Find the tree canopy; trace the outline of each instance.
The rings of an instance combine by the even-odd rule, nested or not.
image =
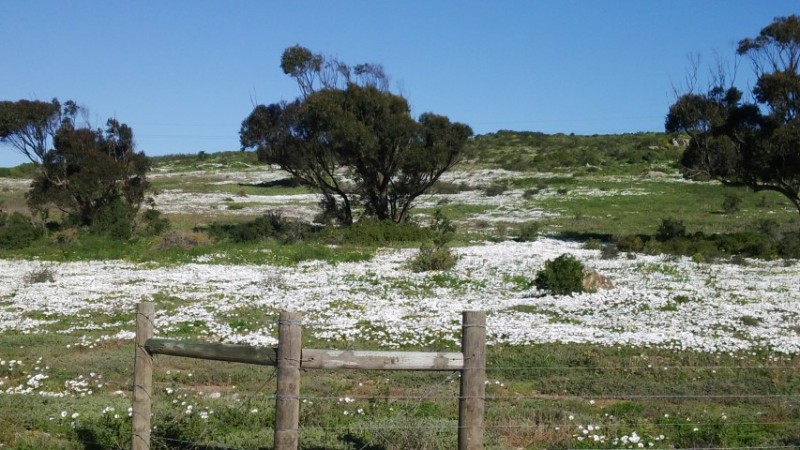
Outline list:
[[[354,206],[361,206],[365,214],[381,220],[403,221],[407,219],[413,201],[422,194],[458,161],[472,133],[470,126],[451,122],[447,117],[428,113],[422,114],[417,121],[412,117],[406,98],[388,92],[388,78],[380,65],[362,64],[352,67],[335,60],[328,60],[296,45],[285,50],[281,63],[282,70],[298,82],[302,96],[294,101],[257,106],[243,122],[240,134],[242,149],[256,149],[260,161],[277,165],[292,175],[301,183],[319,190],[323,196],[322,206],[328,217],[346,224],[352,223]]]
[[[743,99],[743,93],[734,86],[725,83],[725,76],[717,76],[706,93],[688,92],[680,96],[670,108],[665,125],[667,132],[686,133],[691,139],[681,161],[687,176],[705,176],[733,185],[745,185],[756,191],[768,190],[778,192],[786,197],[800,210],[800,83],[800,17],[793,15],[776,19],[773,23],[763,29],[757,37],[744,39],[739,42],[737,53],[750,58],[757,80],[752,92],[754,101],[748,102]]]
[[[104,130],[76,126],[76,117],[80,109],[74,101],[66,102],[63,109],[57,99],[49,102],[21,100],[16,102],[0,101],[0,140],[9,143],[37,166],[38,170],[27,196],[31,209],[46,213],[51,206],[67,214],[68,218],[77,225],[95,227],[99,225],[116,227],[118,236],[130,233],[135,213],[141,204],[147,187],[146,174],[150,167],[150,161],[143,153],[135,151],[133,133],[130,127],[113,119],[109,119]]]

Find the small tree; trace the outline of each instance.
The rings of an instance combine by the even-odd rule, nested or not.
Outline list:
[[[742,92],[726,82],[724,70],[720,70],[706,93],[689,92],[684,94],[670,107],[665,126],[668,132],[689,134],[690,142],[681,161],[686,175],[692,177],[700,176],[719,180],[728,185],[747,186],[756,191],[768,190],[778,192],[790,200],[800,210],[800,17],[794,15],[775,19],[773,23],[761,30],[758,37],[739,41],[738,54],[750,57],[758,80],[752,92],[756,101],[752,103],[743,101]]]
[[[295,101],[257,106],[242,124],[240,136],[243,149],[256,149],[260,161],[277,165],[294,176],[300,183],[318,190],[323,194],[322,206],[327,215],[345,224],[353,223],[353,206],[362,205],[366,214],[381,220],[405,221],[408,217],[412,202],[434,184],[442,174],[458,161],[473,131],[465,124],[451,123],[447,117],[428,113],[415,120],[411,117],[409,105],[403,97],[387,92],[388,80],[380,65],[364,64],[351,67],[334,59],[328,60],[302,47],[287,48],[282,59],[281,69],[297,81],[303,96]]]
[[[37,166],[38,171],[27,194],[28,203],[32,210],[46,214],[51,206],[65,213],[72,223],[121,237],[130,235],[136,212],[144,199],[144,193],[148,185],[145,174],[150,168],[150,161],[143,153],[134,151],[133,133],[130,127],[111,118],[107,121],[105,130],[96,130],[85,127],[76,127],[75,120],[80,110],[72,100],[62,108],[56,99],[50,103],[21,100],[17,102],[0,102],[0,139],[10,144]]]

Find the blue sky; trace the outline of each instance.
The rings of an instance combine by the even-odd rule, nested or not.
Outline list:
[[[391,77],[393,90],[407,96],[415,115],[430,111],[470,125],[479,135],[503,129],[588,134],[662,131],[665,113],[674,99],[673,86],[683,84],[690,54],[702,54],[705,63],[714,63],[715,53],[732,62],[738,40],[754,36],[775,18],[800,12],[797,0],[740,1],[682,0],[658,1],[587,0],[513,1],[245,1],[0,1],[0,41],[5,51],[0,64],[0,100],[71,98],[88,109],[90,122],[99,127],[111,116],[133,127],[138,148],[150,155],[237,150],[239,125],[256,104],[294,99],[299,93],[292,80],[278,66],[283,49],[298,44],[349,63],[373,62],[382,64]],[[0,145],[0,167],[12,166],[25,161],[9,147]],[[752,75],[748,62],[743,61],[737,78],[745,88]]]

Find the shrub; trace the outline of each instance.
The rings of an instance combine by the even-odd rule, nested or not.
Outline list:
[[[616,259],[619,255],[619,250],[617,246],[613,244],[604,244],[601,248],[601,259],[607,260]]]
[[[540,229],[540,223],[531,221],[521,224],[519,228],[519,235],[516,241],[519,242],[532,242],[537,240],[539,235]]]
[[[424,246],[420,248],[419,252],[410,262],[410,269],[415,272],[436,271],[444,271],[452,269],[457,264],[458,256],[452,253],[451,249],[447,247],[436,247]]]
[[[142,214],[142,221],[144,225],[144,233],[149,236],[155,236],[160,234],[168,229],[170,225],[169,220],[162,216],[161,212],[155,209],[151,208]]]
[[[134,220],[136,213],[135,207],[130,205],[120,198],[116,198],[107,205],[95,211],[89,229],[92,233],[109,237],[113,239],[122,240],[127,240],[132,236]]]
[[[731,214],[735,213],[739,211],[742,203],[742,197],[735,193],[725,193],[722,206],[722,212],[725,214]]]
[[[42,283],[51,283],[55,281],[55,272],[52,268],[48,267],[41,267],[36,269],[35,269],[25,275],[24,280],[25,284],[29,285],[33,284]]]
[[[329,234],[336,234],[337,241],[345,245],[368,246],[381,246],[393,243],[414,242],[424,242],[432,239],[433,229],[425,228],[413,223],[407,222],[398,224],[390,220],[365,219],[350,226],[337,229],[332,227]]]
[[[644,242],[642,238],[636,235],[628,235],[618,238],[616,245],[619,251],[628,252],[641,252],[644,247]]]
[[[6,249],[11,250],[24,248],[30,245],[34,241],[40,238],[44,233],[43,229],[32,224],[31,220],[27,217],[17,212],[10,214],[0,212],[0,249]]]
[[[537,289],[548,291],[554,295],[568,295],[574,293],[583,291],[583,285],[584,269],[583,264],[570,254],[563,254],[554,259],[546,261],[543,269],[537,273],[534,283]]]
[[[502,195],[508,189],[507,185],[499,183],[495,183],[483,189],[486,196],[490,197]]]
[[[676,237],[684,237],[686,234],[686,228],[682,221],[670,218],[662,219],[661,225],[660,225],[656,234],[656,239],[663,242]]]
[[[270,238],[276,238],[283,242],[298,242],[304,240],[310,230],[310,226],[297,222],[286,220],[278,213],[272,212],[248,222],[229,224],[212,223],[208,228],[208,235],[217,240],[228,240],[237,243],[253,242]]]

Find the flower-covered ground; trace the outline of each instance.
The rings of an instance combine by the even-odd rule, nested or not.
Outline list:
[[[531,243],[504,242],[455,248],[461,259],[451,272],[412,273],[406,266],[415,249],[384,249],[368,262],[331,264],[313,260],[291,266],[215,264],[215,256],[206,256],[191,264],[160,267],[114,261],[56,263],[21,260],[0,260],[0,332],[39,333],[66,333],[80,338],[87,330],[101,330],[107,338],[130,339],[134,327],[129,316],[138,301],[156,301],[161,309],[156,327],[158,334],[166,336],[191,329],[205,339],[260,345],[275,344],[274,314],[282,309],[302,311],[308,332],[318,339],[341,342],[366,339],[386,347],[434,346],[439,342],[457,343],[460,335],[460,313],[464,310],[486,310],[490,344],[588,343],[716,352],[763,349],[789,354],[800,353],[800,332],[798,267],[791,263],[748,260],[746,264],[696,263],[688,258],[623,254],[614,259],[601,259],[599,250],[586,250],[578,243],[543,238]],[[612,281],[615,288],[570,296],[551,296],[528,285],[545,261],[564,253],[574,254],[585,266],[598,270]],[[51,272],[53,281],[31,282],[29,274],[45,269]]]

